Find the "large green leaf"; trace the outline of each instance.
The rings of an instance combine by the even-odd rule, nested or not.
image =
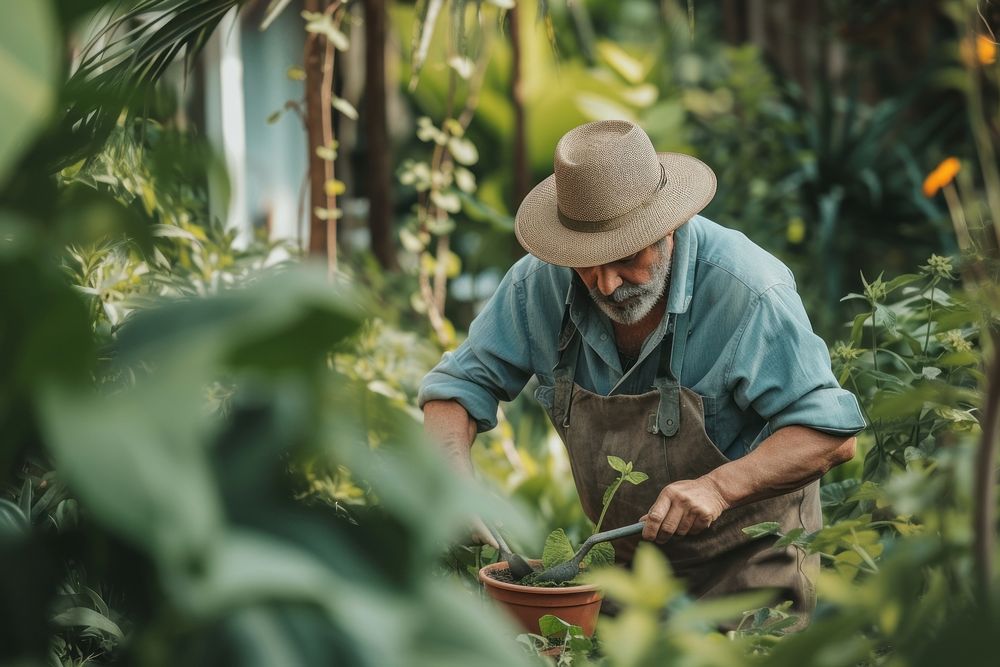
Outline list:
[[[402,588],[396,582],[340,577],[329,562],[322,561],[307,549],[273,536],[251,531],[224,530],[200,573],[177,572],[164,583],[178,607],[203,620],[223,616],[249,605],[282,603],[308,605],[321,611],[339,644],[342,654],[330,664],[349,664],[361,667],[404,664],[416,667],[455,667],[468,664],[513,666],[527,663],[508,639],[515,630],[497,615],[449,581],[430,578],[430,570],[422,570]],[[286,643],[291,635],[287,628],[275,627],[267,650],[291,652]],[[288,664],[256,661],[247,664]],[[271,622],[262,617],[260,627]]]
[[[74,292],[53,262],[45,262],[50,252],[41,242],[30,222],[0,214],[0,282],[4,287],[0,294],[0,349],[4,350],[0,358],[0,431],[4,436],[4,446],[0,448],[0,470],[7,471],[23,447],[37,438],[30,402],[33,389],[43,382],[57,378],[62,382],[89,382],[94,346],[86,309],[78,293]]]
[[[842,481],[821,485],[820,493],[821,503],[824,508],[837,507],[847,502],[851,494],[857,489],[860,484],[859,480],[855,478],[849,478]]]
[[[582,627],[571,624],[552,614],[545,614],[539,620],[539,625],[540,633],[544,636],[550,636],[558,634],[564,636],[568,633],[575,635],[582,634]]]
[[[114,637],[119,640],[124,640],[124,634],[116,623],[99,612],[86,607],[74,607],[58,613],[51,619],[56,626],[83,628],[83,631],[105,633]]]
[[[688,628],[694,631],[703,631],[710,628],[714,624],[740,618],[744,612],[767,605],[773,597],[772,592],[756,590],[700,601],[696,604],[688,605],[677,611],[671,618],[671,627]]]
[[[47,118],[53,106],[61,51],[61,45],[57,35],[50,3],[46,0],[33,0],[29,2],[14,0],[0,0],[0,128],[0,185],[4,181],[13,163],[30,143],[37,131]]]
[[[143,0],[139,2],[115,2],[116,11],[103,14],[91,27],[91,39],[80,51],[80,62],[65,86],[58,130],[50,148],[52,155],[44,155],[51,169],[60,169],[92,155],[102,147],[117,125],[123,108],[135,115],[145,115],[150,107],[154,87],[175,60],[183,57],[189,71],[212,34],[229,11],[245,4],[247,0]]]
[[[11,535],[18,535],[28,531],[30,527],[28,519],[19,506],[9,500],[0,498],[0,535],[5,537]]]
[[[62,474],[95,521],[169,566],[179,567],[195,563],[222,527],[222,511],[204,451],[209,424],[199,394],[182,379],[167,373],[159,381],[108,397],[74,392],[53,385],[41,393],[40,405],[46,442]]]
[[[574,554],[574,550],[568,537],[562,529],[557,529],[549,534],[545,542],[542,559],[544,568],[549,568],[572,559]]]
[[[460,538],[474,517],[503,524],[505,531],[523,543],[536,543],[531,516],[516,506],[483,493],[474,480],[455,476],[444,458],[440,446],[422,441],[418,423],[398,408],[392,409],[390,398],[375,394],[366,394],[362,404],[345,398],[330,404],[324,415],[323,437],[328,439],[330,452],[360,478],[370,483],[379,500],[379,505],[406,526],[419,526],[420,530],[394,534],[390,539],[397,554],[393,567],[398,570],[407,562],[418,568],[440,554],[441,546]],[[370,430],[366,433],[350,432],[350,411],[355,404],[355,414],[366,413]],[[378,429],[385,437],[373,453],[367,443],[368,434]]]
[[[232,290],[207,299],[179,301],[136,314],[122,330],[119,335],[121,359],[126,363],[146,362],[152,355],[173,365],[184,364],[198,373],[202,358],[215,364],[266,370],[321,369],[323,356],[336,344],[356,331],[360,323],[359,309],[343,291],[330,284],[319,269],[300,269],[269,275],[246,289]]]

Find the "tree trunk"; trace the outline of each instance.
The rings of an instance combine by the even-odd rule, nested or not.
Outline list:
[[[731,44],[738,45],[746,41],[746,21],[745,12],[746,8],[745,4],[739,0],[723,0],[723,33],[727,42]]]
[[[529,170],[527,158],[525,109],[523,100],[522,79],[521,73],[522,65],[522,52],[519,27],[519,12],[516,4],[508,13],[509,25],[509,32],[512,50],[512,62],[510,92],[514,113],[513,180],[513,205],[512,210],[516,210],[529,191]]]
[[[324,145],[324,130],[323,87],[324,83],[323,62],[325,44],[318,34],[312,33],[306,37],[304,54],[306,113],[306,124],[308,139],[308,147],[310,198],[309,212],[310,228],[308,249],[311,256],[325,256],[327,252],[327,222],[318,216],[317,210],[326,210],[327,202],[325,187],[328,166],[327,161],[318,155],[316,149]],[[305,0],[304,5],[306,12],[322,12],[327,4],[326,0]]]
[[[385,46],[387,17],[385,0],[364,0],[365,52],[365,100],[366,186],[369,202],[369,218],[368,222],[372,250],[382,269],[393,270],[397,269],[396,252],[391,224],[392,202],[391,159],[387,120]]]

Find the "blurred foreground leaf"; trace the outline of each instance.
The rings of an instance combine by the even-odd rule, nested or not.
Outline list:
[[[46,120],[52,108],[56,93],[55,86],[62,46],[57,38],[51,6],[48,0],[35,0],[27,3],[14,0],[1,0],[0,5],[0,126],[3,130],[0,134],[0,184],[4,183],[12,164],[33,139],[36,131]]]

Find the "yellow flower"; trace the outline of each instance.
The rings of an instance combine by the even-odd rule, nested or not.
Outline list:
[[[982,34],[976,34],[974,44],[972,39],[968,38],[961,40],[960,47],[960,54],[963,62],[968,66],[972,66],[977,63],[980,65],[989,65],[996,62],[997,50],[997,45],[994,41]]]
[[[834,362],[843,363],[849,363],[859,357],[864,351],[844,342],[838,341],[830,351],[831,358]]]
[[[968,352],[972,350],[972,345],[964,336],[961,331],[956,329],[939,334],[935,336],[942,344],[947,349],[957,352]]]
[[[935,195],[945,186],[952,182],[960,169],[960,163],[956,157],[948,157],[939,164],[926,178],[923,184],[923,192],[925,196],[929,198]]]
[[[806,232],[805,224],[801,217],[797,216],[789,220],[786,232],[788,242],[792,244],[800,244],[804,240]]]
[[[922,273],[942,279],[954,280],[953,269],[953,263],[950,257],[944,257],[932,254],[928,260],[927,264],[920,267]]]

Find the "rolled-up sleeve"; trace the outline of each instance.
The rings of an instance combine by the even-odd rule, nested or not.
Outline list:
[[[482,432],[496,427],[498,402],[502,400],[509,401],[518,395],[532,375],[529,342],[527,334],[524,284],[513,279],[513,270],[506,275],[489,301],[470,326],[468,338],[453,352],[445,353],[440,362],[423,378],[418,395],[418,404],[422,407],[429,400],[457,400],[476,422],[478,431]]]
[[[856,396],[840,387],[832,371],[828,349],[824,341],[813,332],[799,296],[791,286],[780,284],[768,289],[751,302],[734,356],[727,383],[740,410],[752,409],[768,422],[768,429],[771,433],[786,426],[799,425],[836,435],[853,435],[866,427]]]

